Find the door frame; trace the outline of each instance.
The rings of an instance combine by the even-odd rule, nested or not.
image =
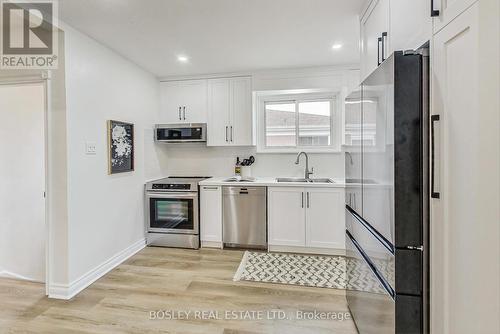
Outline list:
[[[49,139],[48,130],[49,132],[48,121],[49,111],[51,110],[50,91],[50,76],[48,72],[42,72],[38,75],[2,77],[0,75],[0,86],[19,86],[31,84],[42,84],[44,92],[44,127],[43,131],[44,143],[44,211],[45,237],[45,293],[48,297],[49,288],[51,263],[49,255],[51,246],[50,237],[51,228],[49,210],[49,175],[48,150],[49,144],[48,137]]]

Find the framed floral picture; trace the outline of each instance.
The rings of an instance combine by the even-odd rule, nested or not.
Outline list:
[[[108,120],[108,150],[109,154],[108,161],[108,174],[114,174],[134,171],[134,124],[112,120]]]

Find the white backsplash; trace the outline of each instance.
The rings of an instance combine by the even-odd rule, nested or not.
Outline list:
[[[304,175],[305,159],[301,157],[300,165],[295,165],[296,154],[257,154],[255,148],[251,147],[208,147],[202,144],[179,144],[175,145],[157,144],[156,151],[160,152],[162,171],[163,176],[180,176],[230,176],[234,174],[234,165],[238,156],[242,159],[247,158],[252,155],[257,159],[252,166],[252,176],[269,177],[299,177]],[[343,153],[310,153],[309,158],[309,165],[314,168],[314,177],[344,178],[344,162]]]

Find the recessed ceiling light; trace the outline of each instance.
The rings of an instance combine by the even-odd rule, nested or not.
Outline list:
[[[183,63],[187,63],[189,60],[189,58],[188,57],[183,55],[179,55],[177,58],[178,61]]]
[[[342,48],[342,44],[338,43],[332,45],[332,49],[337,50],[341,48]]]

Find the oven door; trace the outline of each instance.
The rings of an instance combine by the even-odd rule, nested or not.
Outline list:
[[[199,230],[198,207],[198,192],[159,193],[149,192],[146,195],[146,204],[147,228],[148,232],[182,234],[198,234]]]

